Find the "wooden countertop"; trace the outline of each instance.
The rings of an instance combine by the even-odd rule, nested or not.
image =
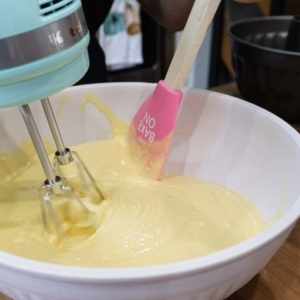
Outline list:
[[[300,300],[300,219],[290,236],[277,253],[271,260],[265,268],[246,285],[227,299],[226,300]],[[237,97],[240,97],[235,83],[233,83],[211,89],[211,90]],[[292,124],[293,127],[300,132],[300,124]],[[10,299],[0,293],[0,300],[10,300]]]

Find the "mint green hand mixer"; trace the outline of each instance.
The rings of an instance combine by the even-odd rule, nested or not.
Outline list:
[[[0,2],[0,19],[2,25],[0,29],[0,108],[15,106],[19,107],[45,173],[46,179],[39,191],[42,210],[42,216],[45,227],[49,228],[49,222],[52,222],[61,235],[65,234],[63,227],[52,205],[52,198],[63,196],[77,202],[89,217],[89,212],[74,190],[68,184],[65,178],[59,176],[50,162],[28,104],[33,101],[41,100],[51,131],[57,147],[56,156],[58,165],[76,164],[80,179],[89,183],[89,188],[95,190],[102,197],[101,193],[91,175],[77,154],[65,147],[52,111],[48,96],[56,93],[72,85],[80,79],[88,69],[89,63],[87,51],[89,40],[89,35],[80,0],[11,0]]]

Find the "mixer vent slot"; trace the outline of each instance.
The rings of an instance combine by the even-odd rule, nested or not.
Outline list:
[[[59,11],[60,11],[70,5],[77,0],[39,0],[40,14],[40,15],[44,16],[48,16],[54,14]]]

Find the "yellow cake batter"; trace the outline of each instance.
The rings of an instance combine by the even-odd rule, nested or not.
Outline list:
[[[137,171],[128,158],[127,147],[124,137],[124,131],[118,130],[110,140],[92,142],[79,145],[71,148],[78,152],[98,183],[105,199],[99,199],[94,191],[87,195],[81,194],[84,202],[92,213],[89,220],[73,202],[54,198],[53,202],[69,238],[60,240],[55,231],[46,234],[41,221],[40,204],[37,198],[37,189],[45,175],[36,157],[28,161],[25,157],[31,157],[34,152],[31,143],[25,141],[16,152],[2,154],[0,162],[0,177],[1,181],[0,192],[0,249],[12,253],[33,259],[62,264],[98,267],[117,267],[138,266],[165,263],[196,257],[220,250],[240,242],[256,234],[268,226],[263,220],[258,210],[251,201],[224,187],[208,182],[178,175],[164,174],[160,181],[147,180],[138,175]],[[14,173],[5,166],[14,161]],[[65,172],[69,176],[73,174],[72,167]],[[76,181],[71,178],[70,183],[76,186]]]

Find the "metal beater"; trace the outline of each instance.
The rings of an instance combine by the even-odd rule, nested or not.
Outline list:
[[[60,91],[74,84],[84,75],[89,66],[87,48],[89,41],[89,35],[80,0],[41,0],[35,1],[19,0],[1,1],[0,6],[1,23],[10,25],[0,28],[0,108],[19,106],[23,117],[43,168],[46,176],[46,180],[39,190],[42,218],[45,226],[48,230],[51,222],[62,237],[66,234],[64,227],[53,205],[57,199],[66,198],[79,205],[88,219],[90,213],[77,192],[59,173],[60,166],[65,166],[69,164],[76,164],[77,175],[82,183],[84,193],[95,191],[101,200],[102,195],[94,179],[78,155],[64,146],[50,103],[47,97]],[[57,148],[55,166],[51,164],[29,107],[28,102],[41,100]],[[25,7],[26,9],[14,9],[17,7]]]
[[[49,230],[49,222],[47,218],[48,213],[52,220],[57,231],[63,238],[66,234],[55,210],[52,204],[52,197],[58,197],[62,194],[72,201],[76,201],[81,207],[87,218],[90,218],[89,211],[73,189],[68,183],[66,179],[55,174],[54,169],[51,164],[41,138],[35,122],[28,104],[19,107],[24,120],[34,145],[45,173],[46,179],[39,190],[39,197],[41,205],[42,218],[45,228]],[[48,99],[43,99],[42,104],[46,115],[56,144],[59,149],[56,151],[57,163],[65,165],[76,162],[75,161],[69,149],[65,148],[55,119]],[[77,163],[79,168],[83,168],[91,183],[93,184],[93,188],[99,193],[100,198],[102,195],[95,182],[95,181],[80,159]]]
[[[89,193],[92,189],[96,191],[100,199],[103,199],[103,194],[99,189],[95,180],[80,157],[78,153],[67,148],[65,146],[58,127],[52,108],[50,102],[48,98],[41,100],[42,105],[56,145],[57,149],[56,153],[55,151],[56,162],[53,168],[57,170],[59,166],[64,166],[68,165],[72,163],[76,165],[77,172],[77,176],[80,177],[80,182],[82,185],[85,193]],[[60,175],[58,170],[58,175]]]

